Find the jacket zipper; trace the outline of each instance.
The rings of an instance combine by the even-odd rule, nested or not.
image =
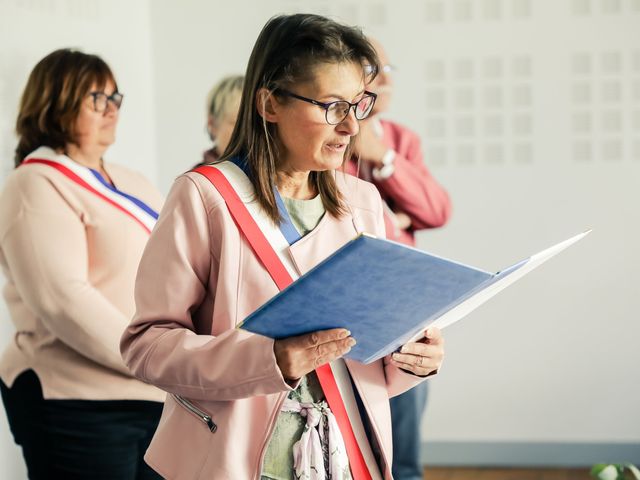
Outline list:
[[[178,395],[172,394],[172,396],[178,403],[189,411],[193,414],[200,418],[201,421],[205,423],[211,432],[214,433],[217,431],[217,425],[213,422],[212,417],[202,410],[197,407],[191,402],[184,398]]]

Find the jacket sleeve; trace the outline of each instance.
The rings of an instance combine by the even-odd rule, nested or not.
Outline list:
[[[20,181],[14,178],[3,198],[7,203],[2,207],[14,210],[15,216],[0,238],[0,243],[13,282],[25,304],[37,315],[47,329],[68,346],[93,361],[130,376],[119,354],[118,346],[121,333],[128,323],[127,317],[88,281],[89,261],[85,228],[79,215],[45,175],[20,175]]]
[[[282,376],[275,359],[272,339],[237,329],[227,329],[216,335],[197,333],[192,316],[205,299],[207,292],[215,298],[221,246],[225,241],[235,241],[216,219],[224,202],[215,191],[216,200],[205,202],[197,184],[187,175],[176,180],[143,255],[137,276],[135,293],[137,313],[121,339],[121,351],[125,362],[136,377],[172,393],[202,400],[231,400],[292,390]],[[214,309],[214,324],[217,316],[232,314]]]
[[[391,199],[395,208],[405,213],[411,218],[413,230],[440,227],[448,221],[451,211],[451,205],[449,197],[445,190],[433,177],[424,163],[420,140],[414,133],[403,128],[397,127],[401,133],[393,132],[400,136],[400,140],[395,142],[396,154],[394,164],[395,168],[394,172],[389,178],[374,182],[385,197]]]
[[[389,398],[399,395],[437,374],[439,370],[436,370],[425,376],[419,376],[395,366],[390,362],[390,356],[387,356],[382,359],[385,371],[385,376],[387,384],[387,389]]]

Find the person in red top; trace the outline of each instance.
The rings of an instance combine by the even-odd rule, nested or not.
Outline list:
[[[393,85],[391,74],[392,69],[385,51],[377,40],[369,39],[376,49],[382,69],[367,88],[378,95],[372,114],[367,120],[360,123],[360,133],[355,145],[355,153],[345,165],[345,171],[374,183],[382,196],[385,212],[384,216],[387,238],[411,246],[415,245],[414,233],[419,230],[443,226],[448,221],[451,211],[451,203],[447,192],[433,177],[425,165],[418,135],[404,126],[379,118],[388,108]],[[393,475],[396,480],[422,480],[422,467],[420,459],[420,426],[427,399],[427,382],[391,399],[392,425],[394,454],[393,465]]]

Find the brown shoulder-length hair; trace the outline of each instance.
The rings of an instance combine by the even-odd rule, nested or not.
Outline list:
[[[58,49],[40,60],[31,72],[21,98],[16,125],[18,144],[15,151],[15,166],[19,166],[27,155],[40,146],[47,146],[58,151],[75,140],[74,123],[81,109],[82,103],[94,84],[99,91],[110,81],[116,84],[114,76],[110,68],[100,57],[71,49]]]
[[[257,93],[263,87],[273,92],[278,89],[291,89],[293,85],[313,80],[314,67],[322,63],[356,63],[362,65],[365,82],[371,81],[379,69],[379,62],[375,50],[360,29],[344,25],[322,16],[310,14],[278,15],[270,19],[263,28],[254,46],[247,67],[238,118],[228,146],[221,159],[237,156],[247,158],[252,181],[256,192],[257,201],[276,224],[281,220],[274,193],[279,157],[276,124],[266,122],[257,110]],[[331,214],[339,218],[345,211],[343,198],[330,171],[310,172],[310,179],[318,190],[325,208]],[[347,148],[345,159],[350,157],[351,149]]]

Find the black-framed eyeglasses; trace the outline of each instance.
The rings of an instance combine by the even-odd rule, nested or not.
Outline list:
[[[320,102],[316,100],[301,96],[284,89],[276,89],[273,93],[284,95],[316,105],[324,109],[326,122],[331,125],[335,125],[339,124],[345,120],[349,114],[349,111],[353,108],[357,120],[363,120],[368,117],[372,110],[376,100],[377,94],[367,91],[364,92],[364,96],[357,102],[351,103],[345,100],[341,100],[327,103]]]
[[[123,100],[124,94],[117,92],[115,92],[108,96],[103,92],[90,92],[89,96],[92,96],[93,100],[94,110],[97,112],[104,112],[107,108],[108,102],[111,102],[116,108],[118,111],[120,108]]]

